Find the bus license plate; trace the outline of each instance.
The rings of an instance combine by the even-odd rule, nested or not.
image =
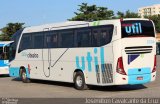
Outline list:
[[[143,80],[143,77],[137,77],[137,80]]]

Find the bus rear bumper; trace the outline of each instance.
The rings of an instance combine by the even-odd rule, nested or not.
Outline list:
[[[127,75],[129,76],[125,75],[117,74],[116,77],[115,81],[115,85],[130,85],[141,84],[145,84],[150,82],[155,81],[156,77],[156,72],[152,73],[145,74],[135,75]]]
[[[9,70],[8,66],[4,67],[0,67],[0,75],[9,74]]]
[[[151,82],[151,74],[145,74],[141,75],[132,75],[128,76],[128,84],[132,84],[130,85],[135,84],[143,84]]]

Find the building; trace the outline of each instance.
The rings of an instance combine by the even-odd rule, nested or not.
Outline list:
[[[160,4],[155,4],[157,5],[148,6],[139,8],[138,10],[138,14],[143,18],[145,16],[149,16],[156,15],[160,14]]]

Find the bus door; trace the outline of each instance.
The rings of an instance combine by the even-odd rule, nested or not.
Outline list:
[[[69,48],[65,49],[67,48],[59,48],[58,45],[59,44],[58,41],[58,32],[53,30],[54,29],[44,29],[44,41],[43,56],[43,70],[45,71],[43,71],[46,78],[50,77],[52,78],[53,80],[53,76],[55,77],[57,75],[63,74],[59,71],[60,70],[61,70],[61,68],[62,67],[58,66],[57,65],[64,54],[68,49]],[[56,74],[53,73],[60,73],[55,75]],[[52,73],[52,77],[51,77],[51,73]],[[59,69],[59,70],[57,70],[55,69]]]
[[[50,55],[51,55],[49,47],[49,38],[48,38],[50,35],[49,28],[45,28],[43,31],[44,35],[44,48],[42,49],[42,53],[43,67],[43,73],[46,78],[50,77],[50,72],[51,74],[50,69],[50,65],[51,59],[50,61],[51,57]]]
[[[49,78],[51,76],[51,72],[53,75],[53,71],[54,71],[56,70],[53,70],[54,66],[55,65],[57,61],[56,61],[61,54],[60,49],[56,49],[58,45],[57,38],[57,33],[52,30],[52,29],[51,29],[48,28],[44,29],[44,41],[43,56],[43,72],[46,78]]]

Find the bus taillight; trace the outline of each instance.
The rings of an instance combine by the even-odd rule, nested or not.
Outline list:
[[[127,75],[124,69],[123,62],[123,61],[122,57],[119,57],[117,63],[117,70],[116,68],[117,73],[124,75]]]
[[[156,72],[156,63],[157,65],[156,60],[156,54],[154,57],[154,64],[153,68],[152,73],[155,72]]]

